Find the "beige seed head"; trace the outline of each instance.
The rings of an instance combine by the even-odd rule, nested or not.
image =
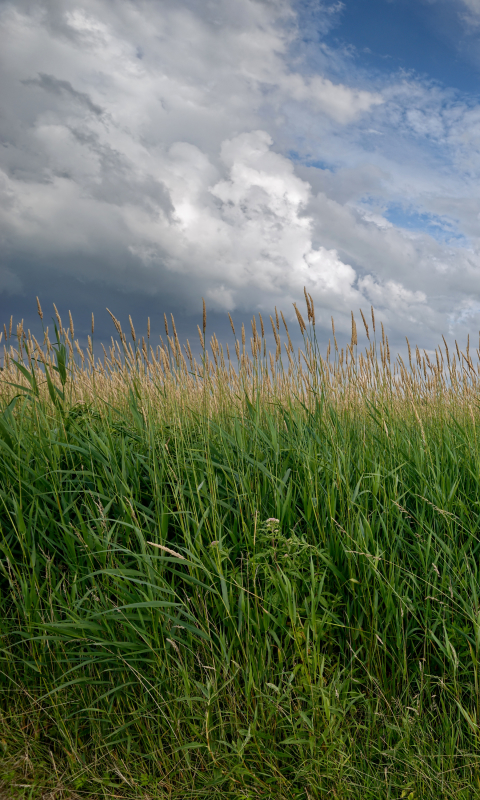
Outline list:
[[[38,295],[36,298],[38,314],[41,320],[43,320],[43,313]]]
[[[53,305],[55,313],[59,328],[59,332],[61,333],[63,332],[63,328],[61,318],[58,311],[56,306],[54,302]]]
[[[357,332],[356,323],[354,318],[353,311],[351,313],[352,328],[351,345],[352,347],[357,345],[358,340],[357,339]]]
[[[150,317],[148,317],[147,322],[147,338],[149,341],[150,337],[150,329],[151,331],[150,324]]]
[[[121,338],[122,335],[122,331],[120,323],[110,310],[106,308],[107,311],[110,315],[114,323],[116,329]]]
[[[303,336],[305,329],[306,331],[306,326],[302,316],[295,302],[293,304],[300,327],[301,333]],[[310,311],[309,313],[309,322],[310,320]]]
[[[13,314],[10,319],[9,328],[9,337],[7,338],[11,338],[12,331],[13,319]]]
[[[91,330],[92,336],[94,333],[94,315],[92,311],[91,326]]]
[[[73,341],[74,337],[74,328],[72,315],[70,309],[69,311],[69,329],[72,341]]]
[[[132,338],[134,342],[135,344],[136,342],[136,335],[131,315],[129,315],[129,320]]]
[[[442,334],[442,338],[444,342],[448,366],[450,366],[449,350],[448,347],[447,343],[444,336]]]
[[[235,337],[235,334],[236,336],[233,320],[229,312],[228,315],[232,331]]]
[[[164,315],[164,323],[166,335],[169,336],[169,331],[167,319],[165,312]]]
[[[406,340],[408,349],[409,361],[410,367],[412,366],[411,353],[411,349],[408,337],[406,337]]]
[[[313,299],[311,294],[308,295],[308,296],[310,300],[311,318],[311,320],[314,327],[315,325],[315,312]]]
[[[367,323],[363,312],[361,308],[360,310],[361,316],[363,321],[366,332],[367,337],[368,341],[370,341],[369,332],[369,328]]]
[[[309,296],[306,289],[306,286],[304,286],[304,293],[307,309],[308,322],[310,322],[312,317],[310,302]]]
[[[280,329],[279,318],[278,314],[277,307],[275,307],[275,310],[276,326],[278,332]]]
[[[147,541],[147,543],[154,547],[159,549],[182,560],[186,560],[184,556],[181,554],[165,546],[149,541]]]
[[[261,332],[262,338],[265,338],[265,334],[264,325],[261,313],[259,311],[259,317],[261,329]]]

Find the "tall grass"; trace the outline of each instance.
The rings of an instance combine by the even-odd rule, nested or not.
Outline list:
[[[129,339],[113,317],[118,336],[99,362],[90,339],[85,351],[75,342],[73,320],[66,329],[57,313],[55,342],[46,329],[43,344],[19,326],[15,341],[6,325],[0,425],[0,635],[1,778],[7,794],[161,798],[455,798],[480,798],[480,603],[478,365],[467,350],[410,353],[409,363],[392,358],[387,337],[362,315],[368,346],[361,354],[353,314],[351,343],[342,349],[335,338],[323,357],[316,337],[313,301],[306,294],[308,323],[297,313],[305,344],[297,354],[282,315],[271,316],[276,352],[268,354],[264,319],[253,320],[249,348],[244,328],[234,342],[235,357],[199,328],[202,356],[196,361],[188,344],[182,351],[172,318],[159,348],[136,336],[132,321]]]

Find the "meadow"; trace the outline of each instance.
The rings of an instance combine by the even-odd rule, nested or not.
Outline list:
[[[179,342],[173,318],[165,319],[165,334],[138,338],[131,319],[127,329],[111,314],[115,336],[100,358],[93,353],[94,319],[86,348],[79,345],[71,316],[65,325],[58,314],[40,342],[22,326],[4,325],[0,402],[0,796],[7,798],[219,798],[289,800],[467,799],[480,797],[480,499],[479,350],[442,343],[433,354],[408,345],[408,358],[394,357],[383,327],[371,313],[358,319],[366,347],[360,348],[354,314],[350,342],[339,347],[333,323],[331,342],[323,354],[317,338],[314,302],[306,293],[306,312],[296,311],[304,345],[295,351],[284,315],[254,316],[250,331],[233,329],[229,348],[209,333],[205,311],[199,333],[201,356]]]

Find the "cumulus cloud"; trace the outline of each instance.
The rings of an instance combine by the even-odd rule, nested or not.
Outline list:
[[[76,2],[18,0],[2,4],[0,15],[2,46],[0,86],[6,110],[0,122],[0,228],[4,251],[0,289],[5,297],[41,286],[45,296],[58,290],[58,276],[75,277],[107,295],[109,287],[147,297],[168,292],[168,300],[189,312],[204,295],[211,309],[252,311],[299,300],[306,284],[326,320],[333,310],[346,320],[351,308],[373,303],[399,332],[405,324],[433,334],[446,326],[470,324],[480,303],[467,305],[471,293],[478,297],[480,200],[476,175],[480,166],[479,107],[435,86],[400,75],[382,83],[351,78],[339,84],[332,74],[311,74],[298,55],[299,31],[293,7],[287,0],[216,0],[201,4],[178,0],[107,3],[103,0]],[[413,230],[392,218],[391,204],[429,215],[458,237],[434,236],[431,230]],[[325,28],[342,5],[324,4]]]

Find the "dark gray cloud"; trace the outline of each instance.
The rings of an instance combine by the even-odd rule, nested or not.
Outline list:
[[[61,97],[70,97],[75,101],[93,113],[100,116],[104,113],[102,108],[93,102],[87,93],[78,91],[74,89],[69,81],[64,80],[60,80],[54,76],[42,73],[39,73],[38,78],[25,79],[20,82],[25,86],[37,86],[49,93]]]

